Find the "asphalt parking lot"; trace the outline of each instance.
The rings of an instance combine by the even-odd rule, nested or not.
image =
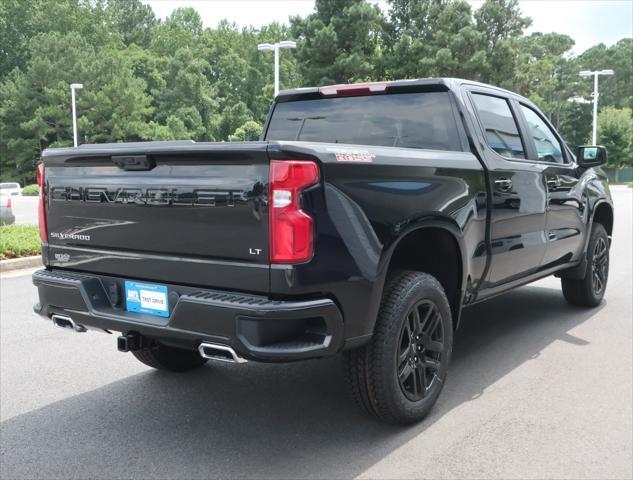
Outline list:
[[[180,375],[152,371],[127,354],[117,352],[114,337],[99,333],[73,334],[57,328],[30,313],[37,296],[27,273],[9,273],[0,280],[0,478],[433,478],[632,478],[632,413],[633,397],[632,276],[633,189],[615,188],[616,220],[609,285],[604,304],[590,311],[568,306],[561,295],[558,279],[549,278],[468,309],[456,338],[454,360],[447,384],[433,413],[422,423],[405,429],[378,424],[358,410],[347,396],[339,358],[284,365],[208,365],[198,371]]]

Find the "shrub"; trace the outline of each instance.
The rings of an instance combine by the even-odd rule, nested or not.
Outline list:
[[[4,259],[21,257],[40,254],[41,249],[39,231],[39,227],[35,225],[7,225],[0,227],[0,259]]]
[[[25,186],[22,190],[22,195],[27,196],[35,196],[39,195],[39,188],[37,184],[32,184]]]
[[[258,140],[260,135],[262,131],[262,126],[255,121],[249,120],[241,126],[237,128],[233,134],[229,136],[229,141],[254,141]]]

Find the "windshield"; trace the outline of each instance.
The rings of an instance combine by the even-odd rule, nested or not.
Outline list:
[[[459,133],[447,92],[410,93],[331,98],[304,100],[280,103],[275,106],[266,135],[266,140],[306,141],[443,150],[462,151]]]
[[[19,184],[15,183],[0,183],[0,189],[10,189],[19,188]]]

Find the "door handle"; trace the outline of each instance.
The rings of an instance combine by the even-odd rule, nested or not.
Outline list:
[[[512,181],[509,179],[505,178],[502,178],[495,180],[495,187],[499,190],[506,192],[511,191],[512,187]]]
[[[547,179],[547,186],[552,189],[560,187],[561,183],[561,181],[559,177],[551,177]]]

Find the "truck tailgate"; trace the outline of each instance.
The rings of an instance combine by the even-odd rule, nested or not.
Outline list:
[[[267,207],[268,159],[265,142],[233,143],[150,142],[137,144],[101,145],[53,151],[51,155],[44,155],[48,238],[48,261],[50,265],[98,273],[111,273],[132,278],[253,291],[268,291],[268,220]]]

